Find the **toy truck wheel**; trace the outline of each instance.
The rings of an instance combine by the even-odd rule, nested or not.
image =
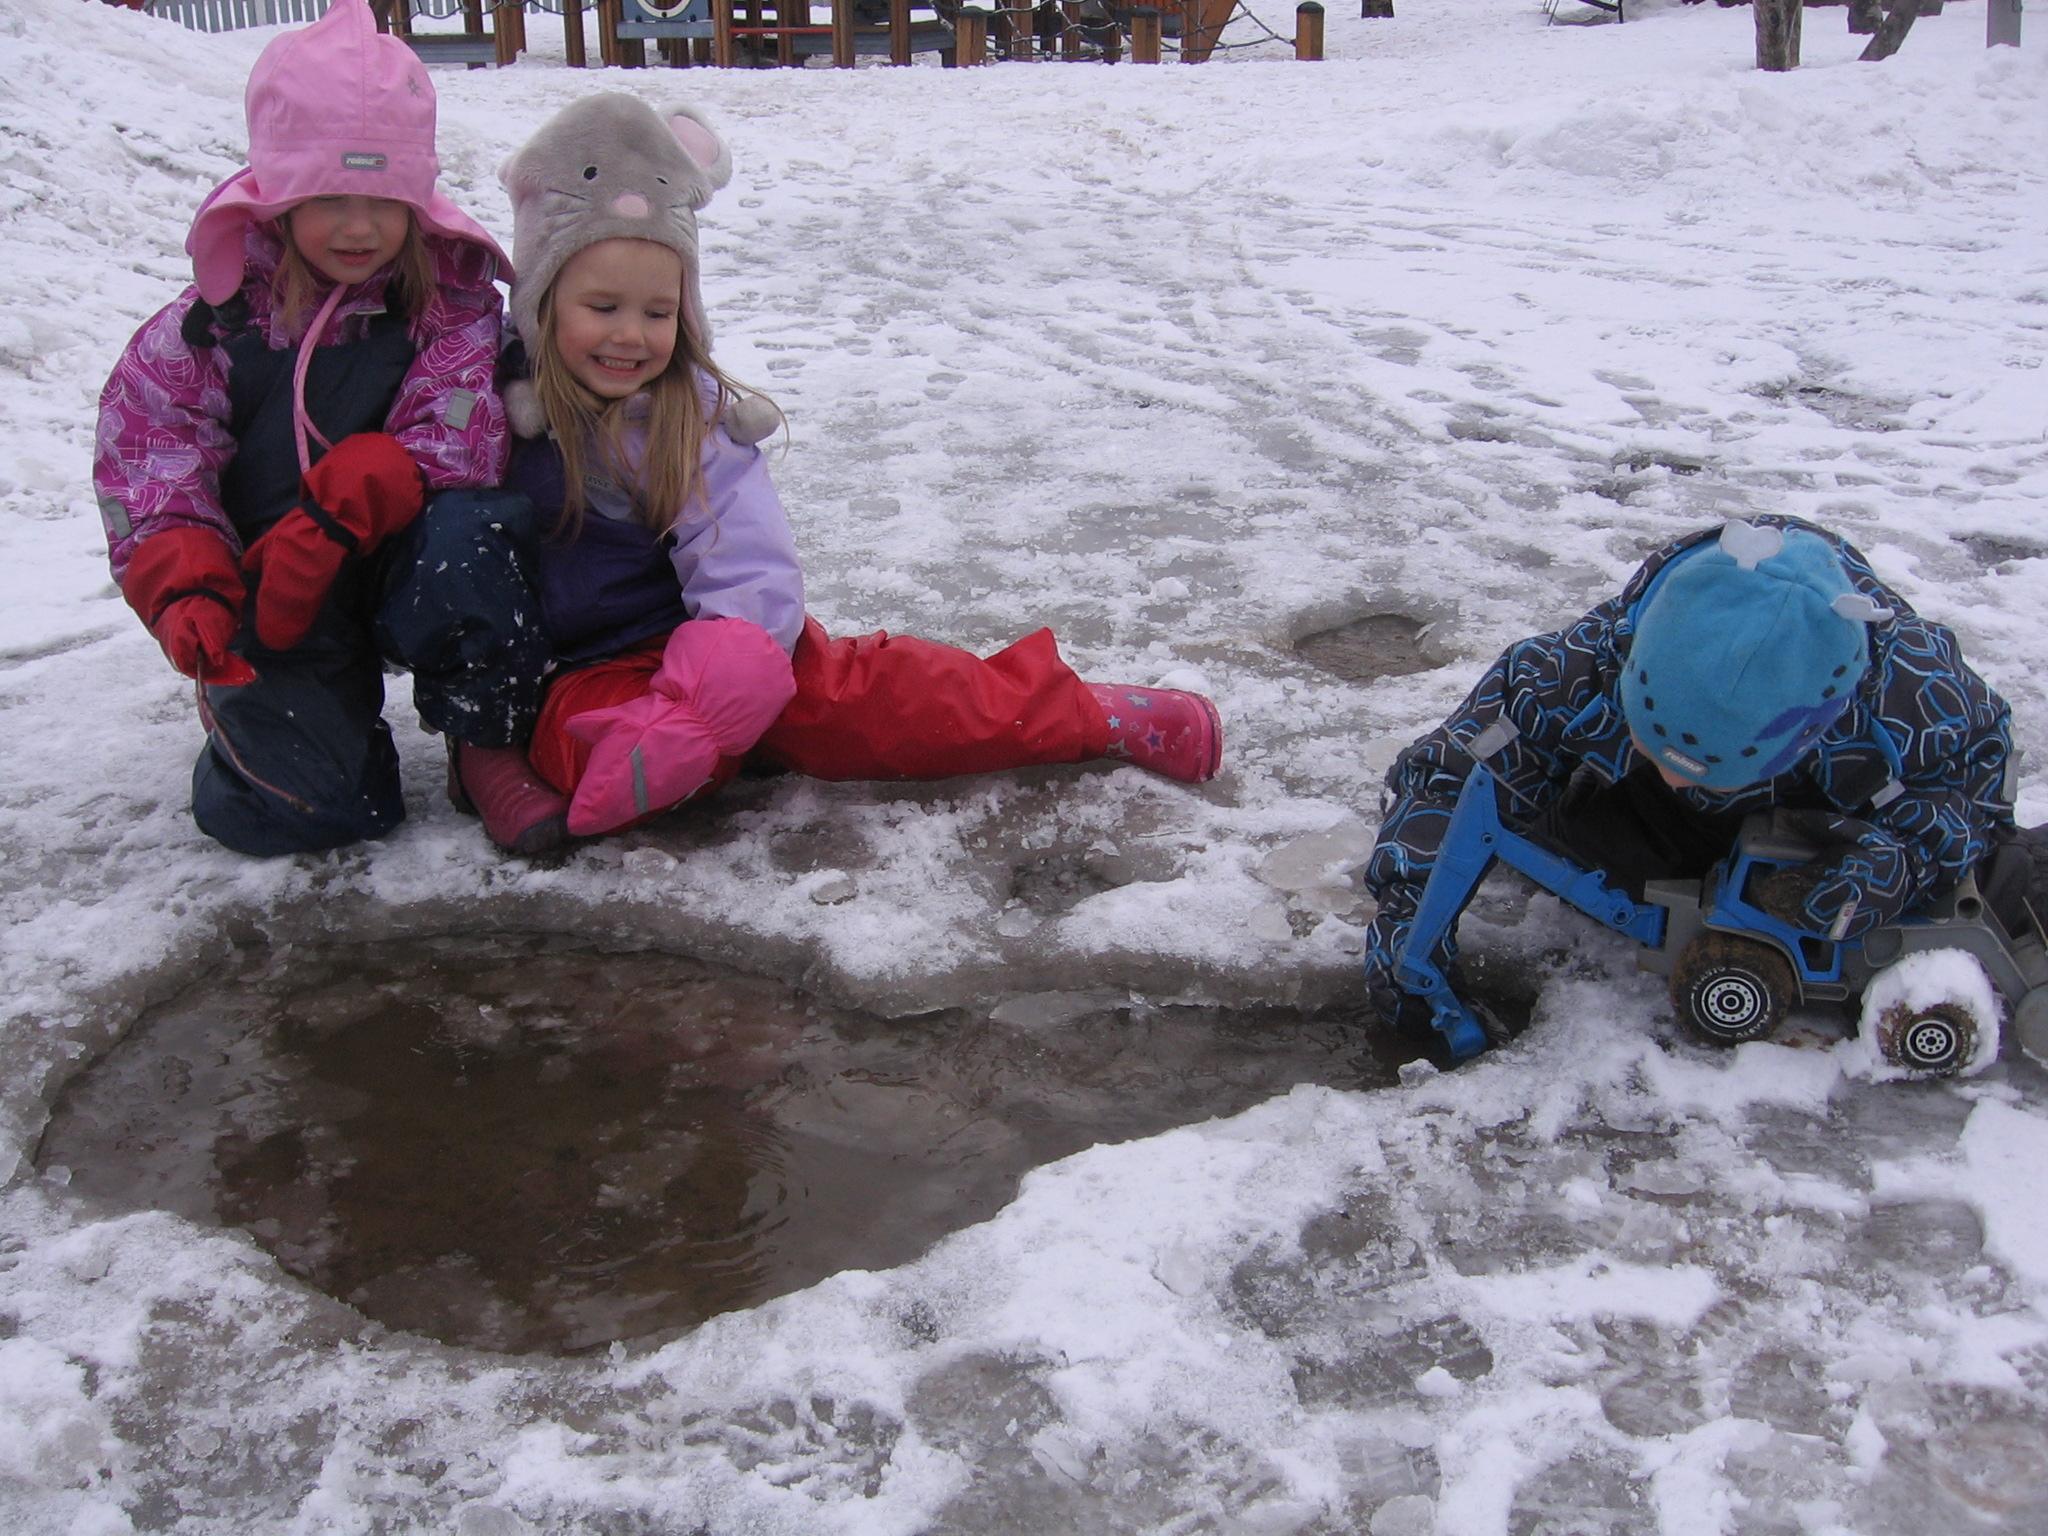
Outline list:
[[[1670,984],[1672,1003],[1682,1021],[1702,1040],[1727,1047],[1765,1038],[1777,1028],[1796,993],[1792,970],[1783,956],[1766,944],[1724,933],[1706,932],[1691,941],[1673,971]]]
[[[1975,1048],[1977,1026],[1966,1010],[1954,1004],[1935,1003],[1919,1009],[1893,1008],[1880,1017],[1877,1042],[1885,1059],[1893,1065],[1920,1076],[1949,1076],[1968,1062]]]

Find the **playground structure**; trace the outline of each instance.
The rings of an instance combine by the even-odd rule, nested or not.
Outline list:
[[[589,68],[586,11],[595,11],[598,65],[643,68],[654,43],[656,61],[672,66],[800,66],[820,56],[845,69],[865,55],[907,66],[916,54],[938,54],[946,66],[1013,60],[1098,58],[1156,64],[1169,51],[1190,64],[1210,58],[1238,0],[1163,0],[1135,6],[1102,0],[996,0],[986,7],[960,4],[960,0],[371,0],[380,28],[405,38],[428,63],[510,65],[526,49],[529,11],[561,16],[567,65]],[[327,0],[144,0],[147,12],[206,32],[307,22],[325,12]],[[1320,57],[1321,7],[1312,3],[1314,52],[1298,56]],[[461,18],[461,32],[417,24]]]

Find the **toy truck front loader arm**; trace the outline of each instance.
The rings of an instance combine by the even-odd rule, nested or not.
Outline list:
[[[1642,904],[1609,887],[1600,871],[1583,868],[1501,823],[1497,778],[1483,763],[1476,763],[1457,800],[1404,945],[1396,957],[1395,978],[1404,990],[1430,1003],[1433,1026],[1443,1035],[1455,1060],[1477,1055],[1489,1041],[1475,1013],[1458,998],[1433,958],[1447,938],[1480,883],[1496,861],[1506,863],[1592,919],[1651,948],[1662,944],[1667,913],[1660,907]]]

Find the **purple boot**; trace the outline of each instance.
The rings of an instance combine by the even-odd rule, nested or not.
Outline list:
[[[1220,768],[1223,740],[1220,718],[1213,702],[1200,694],[1174,689],[1088,683],[1087,688],[1104,714],[1110,735],[1104,756],[1125,761],[1180,782],[1199,784],[1210,780]]]
[[[449,740],[448,799],[460,813],[480,816],[490,841],[503,851],[531,858],[559,853],[569,842],[567,819],[569,801],[535,773],[525,753],[517,748],[488,749]]]

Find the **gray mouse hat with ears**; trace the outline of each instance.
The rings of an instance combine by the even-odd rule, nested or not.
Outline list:
[[[536,347],[539,303],[566,263],[585,247],[613,238],[644,239],[675,250],[683,262],[683,312],[692,333],[708,349],[709,340],[700,289],[696,211],[731,179],[731,157],[721,139],[694,110],[679,106],[664,116],[629,94],[612,93],[587,96],[560,111],[502,165],[498,176],[511,198],[514,216],[512,321],[530,352]]]
[[[721,138],[694,109],[678,106],[660,114],[634,96],[608,93],[588,96],[561,110],[503,164],[498,175],[514,205],[514,278],[511,300],[512,320],[530,355],[537,349],[540,301],[567,262],[587,246],[616,237],[645,240],[671,248],[682,258],[682,320],[708,355],[711,339],[700,288],[696,211],[732,178],[731,156]],[[742,443],[757,443],[782,422],[779,411],[761,396],[744,396],[728,405],[725,422],[730,435]],[[520,435],[537,437],[546,425],[530,388],[522,382],[506,390],[508,414]]]

